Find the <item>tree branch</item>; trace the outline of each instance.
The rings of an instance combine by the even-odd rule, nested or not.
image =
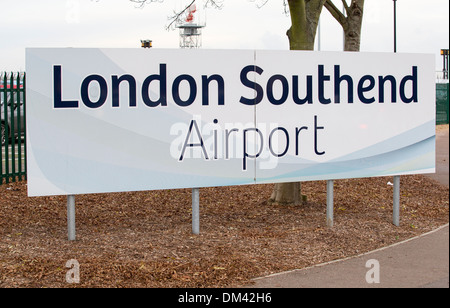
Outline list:
[[[168,24],[170,25],[166,26],[166,30],[169,30],[173,24],[179,21],[181,15],[187,11],[196,1],[197,0],[192,0],[190,4],[185,7],[182,11],[178,12],[174,12],[175,15],[171,17],[169,17],[169,20],[173,20]]]
[[[350,13],[350,9],[348,5],[346,0],[342,0],[345,10],[347,14],[347,17]]]
[[[209,4],[210,5],[212,5],[210,6],[216,9],[220,9],[218,10],[222,9],[223,5],[223,0],[207,0],[204,5],[204,8],[207,8]]]
[[[191,0],[191,2],[187,5],[180,11],[173,11],[173,15],[168,17],[168,19],[170,22],[165,28],[167,29],[165,30],[170,30],[174,24],[178,23],[179,22],[181,17],[196,1],[197,0]],[[223,0],[204,0],[204,8],[212,7],[213,8],[218,9],[222,9],[223,5]],[[150,3],[157,2],[161,3],[165,1],[163,0],[128,0],[134,3],[136,3],[138,8],[142,8],[145,4]]]
[[[260,2],[259,0],[260,4],[256,3],[257,8],[259,9],[266,5],[266,3],[270,0],[260,0]],[[248,0],[251,2],[256,2],[256,0]]]
[[[344,27],[347,22],[347,20],[343,13],[337,8],[331,0],[327,0],[324,5],[334,18]],[[344,2],[346,1],[344,0],[343,0]]]
[[[161,3],[165,0],[130,0],[130,1],[135,3],[138,4],[138,7],[141,8],[148,2],[159,2]]]

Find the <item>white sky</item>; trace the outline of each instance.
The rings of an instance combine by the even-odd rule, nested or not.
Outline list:
[[[140,39],[152,39],[154,48],[178,48],[179,40],[178,31],[168,31],[164,29],[168,23],[167,18],[183,0],[165,0],[147,5],[143,8],[136,8],[135,4],[126,0],[0,0],[0,71],[17,71],[25,69],[25,47],[108,47],[140,48]],[[269,0],[265,6],[259,9],[255,6],[260,0],[224,0],[224,6],[222,10],[209,9],[205,11],[206,27],[203,31],[203,48],[216,49],[288,49],[288,42],[285,34],[291,20],[285,15],[281,0]],[[418,53],[431,53],[436,55],[436,70],[442,70],[442,59],[440,49],[449,47],[449,0],[397,0],[397,52]],[[361,51],[382,52],[393,52],[393,0],[366,0],[363,27]],[[342,31],[339,25],[324,8],[321,21],[321,50],[340,51],[343,47]],[[342,6],[339,0],[334,0],[338,7]]]

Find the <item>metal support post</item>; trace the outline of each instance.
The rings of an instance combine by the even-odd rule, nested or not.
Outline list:
[[[68,235],[68,240],[71,241],[75,241],[76,237],[75,220],[75,196],[73,195],[68,195],[67,198],[67,215]]]
[[[328,180],[327,183],[327,226],[329,227],[333,227],[334,221],[334,217],[333,219],[334,213],[334,201],[333,203],[334,195],[334,181],[332,180]]]
[[[400,176],[394,176],[394,184],[393,203],[393,224],[398,227],[400,224]]]
[[[397,51],[397,5],[396,1],[398,0],[393,0],[394,8],[394,53],[398,52]]]
[[[199,205],[199,188],[193,188],[192,191],[192,230],[193,234],[198,235],[200,232],[200,224]]]

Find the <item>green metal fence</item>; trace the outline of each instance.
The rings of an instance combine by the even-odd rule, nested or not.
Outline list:
[[[26,104],[25,89],[26,85],[25,78],[25,73],[5,73],[0,73],[0,102],[1,100],[0,133],[1,147],[0,158],[1,162],[0,167],[0,184],[26,179],[26,127],[25,112]]]
[[[449,124],[449,112],[450,114],[449,107],[449,83],[440,83],[436,84],[436,124],[440,125],[441,124]]]

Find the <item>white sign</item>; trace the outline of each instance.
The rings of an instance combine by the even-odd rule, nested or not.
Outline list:
[[[27,134],[28,192],[29,196],[60,195],[201,187],[318,180],[427,173],[435,173],[435,105],[434,56],[410,54],[232,50],[88,49],[47,49],[31,48],[26,51],[27,75]]]

